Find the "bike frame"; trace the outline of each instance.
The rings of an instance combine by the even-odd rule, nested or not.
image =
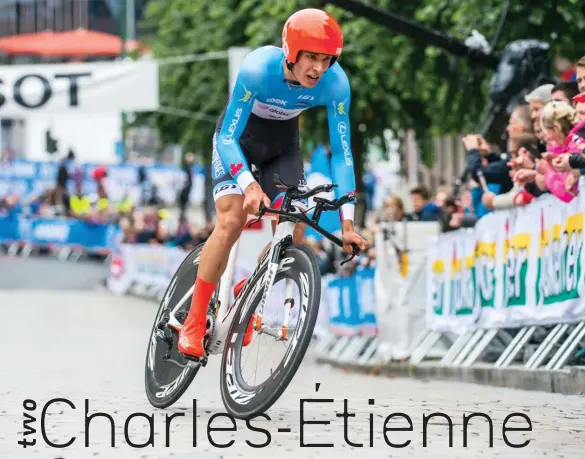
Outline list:
[[[210,355],[222,353],[225,347],[225,342],[235,314],[241,301],[245,296],[243,290],[233,304],[229,304],[230,293],[233,283],[236,264],[236,256],[240,241],[239,238],[231,249],[226,269],[221,278],[217,299],[220,304],[208,350]],[[261,302],[257,313],[261,317],[266,299],[274,281],[279,266],[280,258],[276,249],[281,247],[285,241],[291,241],[296,223],[292,221],[279,221],[274,232],[269,249],[260,262],[250,279],[252,281],[268,261],[267,279],[265,284]],[[246,290],[249,285],[258,281],[246,283]]]
[[[225,347],[225,341],[231,327],[236,312],[239,308],[242,298],[254,298],[258,292],[254,291],[248,296],[249,288],[259,289],[264,285],[264,290],[260,304],[257,309],[257,317],[261,320],[266,299],[275,279],[281,261],[280,255],[284,246],[291,244],[296,223],[303,223],[312,228],[340,247],[344,246],[342,241],[318,225],[321,214],[324,210],[337,210],[345,202],[349,202],[355,199],[353,195],[347,195],[333,202],[322,198],[314,198],[317,203],[311,220],[306,215],[306,211],[294,203],[322,192],[330,192],[336,185],[331,184],[319,186],[311,190],[305,187],[306,191],[302,192],[299,187],[288,186],[281,182],[277,175],[274,179],[277,185],[286,190],[282,203],[281,209],[266,208],[262,205],[258,219],[278,219],[269,249],[257,266],[244,288],[235,299],[234,304],[229,304],[230,292],[234,278],[237,252],[240,240],[238,239],[231,249],[226,268],[219,282],[219,288],[212,298],[219,302],[219,309],[215,318],[208,348],[209,355],[221,354]],[[286,298],[285,305],[292,297],[292,282],[287,279],[285,290]],[[256,279],[259,273],[267,262],[268,266],[265,275],[266,279]],[[354,254],[349,260],[359,253],[359,249],[354,244]],[[290,311],[285,311],[285,321],[287,323]],[[192,289],[185,296],[185,298],[192,293]]]

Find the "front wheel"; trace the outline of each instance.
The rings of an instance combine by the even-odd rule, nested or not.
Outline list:
[[[245,418],[267,411],[279,398],[291,382],[303,359],[310,343],[318,315],[321,292],[321,283],[319,269],[314,255],[306,246],[292,245],[286,248],[279,265],[271,292],[275,290],[279,281],[284,281],[285,288],[295,286],[298,291],[298,301],[291,306],[298,317],[298,325],[284,336],[278,328],[268,329],[270,325],[266,320],[267,302],[260,332],[254,332],[252,343],[259,341],[262,334],[270,339],[275,339],[274,350],[287,342],[289,346],[281,363],[276,367],[267,368],[270,372],[268,378],[257,385],[245,380],[242,371],[242,366],[249,358],[242,358],[242,350],[249,348],[243,346],[244,335],[253,315],[256,311],[264,292],[267,270],[266,263],[253,277],[249,279],[228,333],[222,359],[220,383],[222,398],[227,411],[236,418]],[[279,300],[284,310],[291,305],[285,294],[275,301],[277,310]]]

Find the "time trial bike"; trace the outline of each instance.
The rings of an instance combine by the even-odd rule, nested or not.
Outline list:
[[[226,269],[217,286],[208,307],[207,330],[204,341],[207,357],[200,360],[185,358],[177,349],[179,332],[189,310],[203,243],[189,253],[175,273],[161,301],[150,335],[145,366],[145,384],[148,400],[154,407],[165,408],[176,402],[185,392],[200,369],[206,365],[209,356],[222,354],[220,382],[222,399],[227,412],[236,418],[243,419],[267,411],[279,398],[290,383],[301,363],[310,344],[318,315],[321,296],[321,282],[319,266],[314,253],[305,245],[293,244],[293,231],[297,222],[304,223],[340,247],[344,245],[339,238],[318,225],[323,211],[337,211],[343,204],[355,201],[355,194],[350,194],[331,200],[316,195],[330,192],[338,185],[324,184],[311,189],[304,185],[286,185],[276,174],[272,180],[285,192],[280,209],[261,207],[258,217],[250,225],[269,215],[278,220],[269,248],[264,254],[249,279],[230,305],[230,290],[233,286],[236,256],[239,241],[232,247]],[[251,385],[243,376],[241,367],[243,342],[249,322],[255,334],[264,334],[289,345],[282,361],[277,368],[273,368],[269,377],[259,385]],[[283,319],[279,326],[270,326],[262,319],[268,293],[278,281],[284,281],[284,294],[282,299]],[[289,320],[295,307],[298,320],[296,330],[289,330]],[[313,198],[314,206],[308,210],[301,209],[297,202]],[[359,254],[359,248],[354,243],[353,253],[346,263]],[[298,291],[298,305],[293,297],[294,286]],[[308,217],[309,210],[313,210],[312,217]]]

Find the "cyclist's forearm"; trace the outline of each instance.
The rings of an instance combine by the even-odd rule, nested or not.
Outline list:
[[[341,224],[342,230],[343,233],[354,231],[354,224],[353,220],[347,219],[344,220],[343,219]]]
[[[353,168],[347,164],[345,156],[342,158],[334,154],[331,161],[332,179],[338,186],[335,190],[336,199],[351,193],[355,193],[356,186]],[[355,205],[354,203],[347,203],[342,205],[340,212],[342,221],[348,220],[353,222]],[[351,159],[351,164],[353,164],[352,157]]]

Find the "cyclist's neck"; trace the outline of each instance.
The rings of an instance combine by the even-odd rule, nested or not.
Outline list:
[[[294,74],[291,70],[289,70],[286,63],[286,59],[284,60],[283,61],[283,71],[284,81],[289,84],[292,85],[297,86],[301,86],[301,84],[296,78]]]

